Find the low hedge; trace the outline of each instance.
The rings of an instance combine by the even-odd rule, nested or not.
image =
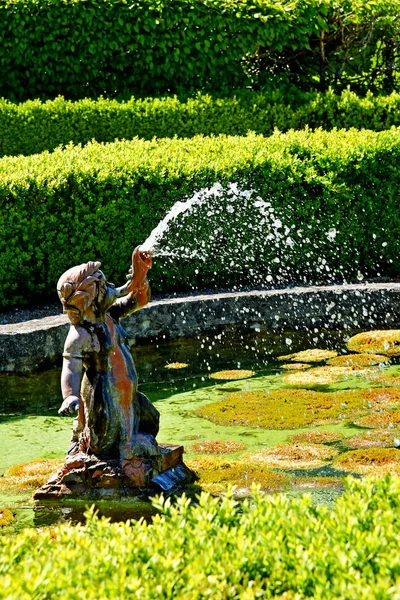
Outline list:
[[[174,256],[156,259],[151,276],[153,289],[161,291],[186,290],[216,286],[286,284],[295,282],[322,283],[347,277],[378,275],[397,276],[400,238],[399,189],[400,129],[383,132],[355,131],[278,132],[269,138],[252,134],[245,137],[196,137],[189,139],[136,140],[109,144],[91,143],[84,147],[73,146],[28,157],[6,157],[0,160],[0,303],[5,307],[54,297],[55,283],[63,270],[87,260],[101,260],[108,277],[121,281],[129,264],[132,248],[144,241],[153,228],[177,200],[185,199],[219,181],[222,187],[215,199],[210,197],[194,210],[190,218],[172,225],[167,239]]]
[[[53,149],[60,145],[71,142],[84,144],[94,139],[100,142],[110,142],[121,139],[164,137],[191,137],[201,134],[246,135],[249,130],[269,136],[276,127],[281,131],[304,128],[307,124],[310,128],[363,128],[378,131],[400,125],[400,94],[394,92],[388,96],[375,96],[370,92],[363,98],[348,90],[337,96],[331,91],[324,93],[303,93],[292,88],[268,94],[242,90],[230,97],[216,97],[199,93],[195,97],[184,100],[172,97],[137,99],[121,102],[101,98],[96,101],[88,99],[75,102],[67,101],[60,97],[53,101],[29,101],[18,105],[0,99],[0,155],[27,155]]]
[[[313,505],[309,496],[293,499],[283,495],[268,496],[255,491],[253,499],[238,502],[229,497],[214,499],[203,493],[194,507],[184,496],[174,504],[160,501],[155,504],[163,511],[149,525],[146,521],[115,523],[97,518],[92,510],[86,513],[86,525],[60,525],[41,530],[27,529],[14,537],[4,538],[0,547],[0,598],[27,600],[33,598],[58,598],[78,600],[135,598],[140,599],[212,600],[271,598],[286,600],[375,599],[386,600],[398,598],[400,593],[400,568],[398,558],[400,491],[399,479],[389,477],[379,482],[347,480],[345,494],[337,500],[333,509]]]

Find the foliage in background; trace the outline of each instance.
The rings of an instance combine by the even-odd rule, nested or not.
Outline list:
[[[231,212],[230,199],[222,197],[218,204],[229,217],[211,244],[209,236],[217,233],[213,214],[199,210],[192,226],[175,230],[178,253],[167,266],[161,257],[155,260],[151,276],[153,289],[167,291],[239,285],[262,285],[271,280],[267,274],[281,278],[281,283],[330,281],[330,277],[354,277],[359,269],[364,276],[376,275],[398,276],[400,215],[398,209],[400,142],[399,129],[384,132],[358,131],[277,133],[269,138],[253,135],[245,137],[220,137],[144,141],[138,140],[108,144],[89,143],[86,147],[73,146],[28,157],[4,157],[0,161],[0,277],[3,284],[0,289],[0,305],[9,306],[55,297],[55,285],[61,273],[72,265],[89,260],[101,260],[108,278],[121,282],[129,265],[132,249],[143,241],[175,202],[189,197],[195,192],[219,182],[226,187],[229,182],[238,183],[243,190],[252,190],[271,205],[271,222],[277,237],[270,240],[263,231],[255,237],[259,221],[253,205],[243,205],[237,215]],[[194,244],[198,248],[208,244],[210,252],[206,262],[179,259],[180,249]],[[225,251],[233,241],[239,245],[240,260],[230,264]],[[254,257],[251,270],[246,262],[246,253]]]
[[[142,600],[165,598],[199,600],[203,598],[249,600],[264,598],[331,600],[341,598],[362,600],[398,598],[400,593],[400,568],[398,558],[398,541],[400,533],[400,479],[387,478],[380,481],[346,481],[347,491],[335,504],[333,510],[313,505],[310,498],[291,499],[282,495],[269,496],[256,492],[253,499],[236,502],[229,495],[222,499],[212,499],[204,493],[195,507],[184,496],[172,507],[168,501],[158,503],[164,514],[156,515],[152,522],[112,523],[97,519],[93,512],[87,512],[87,524],[72,526],[64,524],[39,531],[27,529],[14,537],[4,538],[0,548],[0,598],[16,598],[20,600],[61,597],[76,600],[135,598]]]
[[[86,143],[92,140],[103,142],[112,142],[118,139],[178,137],[191,137],[201,134],[245,135],[250,131],[270,136],[276,127],[281,131],[304,128],[307,124],[310,128],[363,128],[378,131],[400,125],[400,94],[394,92],[388,96],[375,96],[370,92],[363,98],[348,90],[337,96],[332,90],[325,93],[306,93],[290,88],[283,93],[279,89],[274,93],[259,93],[248,90],[237,91],[233,97],[222,97],[198,93],[192,98],[181,100],[176,97],[133,99],[126,102],[105,99],[93,100],[87,99],[75,102],[67,101],[60,97],[53,101],[42,102],[38,100],[30,101],[17,105],[0,99],[0,155],[28,155],[54,149],[60,145]]]
[[[340,90],[350,84],[357,90],[392,90],[399,86],[398,69],[400,29],[400,0],[282,0],[131,0],[0,0],[0,95],[16,101],[37,98],[53,98],[60,94],[70,99],[105,95],[109,97],[190,92],[197,90],[228,90],[250,86],[256,89],[267,84],[289,81],[305,88],[326,89],[329,84]]]

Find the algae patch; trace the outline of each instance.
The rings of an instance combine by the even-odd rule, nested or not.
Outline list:
[[[295,429],[331,423],[348,422],[358,416],[366,415],[373,410],[400,404],[400,391],[390,387],[388,390],[375,389],[371,390],[344,390],[333,392],[323,392],[300,389],[293,390],[244,391],[227,394],[222,401],[210,403],[197,409],[196,414],[219,425],[239,425],[249,427],[272,429]]]
[[[336,449],[318,444],[282,444],[256,452],[250,453],[243,457],[252,463],[258,464],[262,464],[269,467],[285,469],[312,468],[320,467],[337,455]]]
[[[331,358],[336,357],[338,353],[335,351],[315,348],[313,349],[309,349],[297,352],[292,354],[279,356],[277,360],[284,361],[290,361],[302,363],[316,363],[323,362]]]
[[[355,354],[343,355],[332,358],[327,361],[328,365],[334,366],[353,367],[365,367],[388,363],[390,359],[386,356],[377,354],[372,354],[364,353],[362,354]]]
[[[375,413],[367,415],[355,421],[355,424],[362,427],[371,428],[381,429],[396,428],[400,427],[400,410],[392,409],[385,412]]]
[[[344,441],[345,446],[354,449],[359,449],[377,447],[393,447],[395,439],[400,437],[400,431],[386,430],[373,430],[369,431],[365,431]]]
[[[38,488],[46,482],[50,476],[60,468],[64,461],[57,459],[41,459],[10,467],[0,479],[0,491],[6,491],[21,492]]]
[[[312,368],[306,371],[302,371],[286,374],[282,377],[282,381],[287,385],[306,388],[311,387],[331,385],[357,375],[365,375],[365,369],[360,370],[360,367],[321,366],[319,367]]]
[[[9,525],[10,524],[14,521],[15,517],[14,513],[9,509],[7,508],[0,508],[0,527],[4,527]]]
[[[347,452],[337,457],[332,465],[353,473],[383,475],[387,473],[400,474],[400,451],[394,448],[369,448],[365,449],[360,449]]]
[[[249,370],[224,370],[216,372],[210,374],[210,379],[223,380],[236,380],[248,378],[254,376],[256,372]]]
[[[400,330],[375,330],[373,331],[363,332],[351,337],[347,343],[348,350],[360,353],[383,354],[389,356],[400,356]]]
[[[227,440],[211,440],[207,441],[200,441],[196,443],[191,445],[188,449],[190,452],[202,454],[225,454],[237,452],[246,449],[247,445],[243,443],[237,441]]]
[[[344,436],[342,432],[329,431],[317,430],[315,431],[311,431],[301,432],[294,435],[289,438],[289,442],[298,443],[323,444],[334,442],[341,440]]]
[[[307,489],[322,488],[343,488],[343,483],[341,479],[337,477],[331,476],[317,476],[313,477],[309,476],[303,477],[296,477],[291,481],[291,485],[295,488]]]
[[[233,461],[215,457],[200,457],[186,462],[188,466],[195,471],[199,478],[199,484],[206,490],[213,494],[221,494],[231,485],[235,485],[241,493],[250,494],[253,483],[259,485],[263,491],[279,491],[284,489],[289,485],[290,477],[283,473],[276,472],[262,465],[250,464],[247,462]]]
[[[286,370],[300,371],[304,370],[309,369],[311,368],[311,364],[307,363],[286,363],[279,366],[283,369]]]

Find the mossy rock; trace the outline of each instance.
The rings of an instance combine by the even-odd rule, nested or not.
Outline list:
[[[250,463],[262,464],[272,468],[290,469],[313,468],[321,467],[336,456],[338,452],[335,448],[325,446],[318,444],[280,444],[273,447],[247,454],[242,458]]]
[[[200,441],[196,443],[191,445],[187,450],[194,453],[203,454],[227,454],[236,452],[247,449],[247,445],[241,442],[234,441],[228,440],[210,440],[206,441]]]
[[[185,462],[191,469],[195,471],[199,478],[199,484],[205,489],[214,495],[218,495],[224,492],[228,486],[233,485],[237,486],[239,490],[250,493],[253,484],[257,484],[265,491],[279,491],[284,489],[290,484],[290,477],[284,474],[269,469],[263,465],[225,459],[218,457],[200,457]]]
[[[400,450],[393,448],[368,448],[350,451],[340,455],[334,460],[333,465],[338,468],[354,473],[383,475],[387,473],[400,474]]]
[[[64,462],[59,459],[43,459],[29,462],[14,466],[10,468],[5,472],[4,476],[0,478],[0,491],[24,491],[38,488],[45,484],[51,475],[57,472]]]
[[[377,429],[400,428],[400,410],[396,409],[392,409],[384,412],[377,412],[367,415],[355,420],[355,424],[359,426],[364,427]]]
[[[400,405],[400,391],[394,388],[378,389],[368,390],[348,390],[332,392],[325,392],[301,389],[295,390],[243,391],[227,394],[222,401],[213,402],[198,409],[196,414],[219,425],[232,425],[270,429],[298,429],[315,425],[352,421],[355,417],[365,415],[374,410],[381,410],[389,405]]]
[[[290,437],[289,441],[293,443],[297,443],[324,444],[338,441],[344,438],[343,433],[332,431],[322,431],[315,430],[311,431],[301,432]]]
[[[365,368],[361,371],[359,367],[322,366],[313,368],[306,371],[302,371],[283,375],[282,380],[285,384],[302,388],[332,385],[353,376],[361,375],[365,376]]]
[[[0,508],[0,527],[4,527],[9,525],[10,524],[14,521],[15,517],[14,513],[9,509],[7,508]]]
[[[279,356],[277,360],[284,361],[290,361],[302,363],[316,363],[323,362],[329,359],[337,356],[338,352],[322,349],[308,349],[291,354]]]
[[[390,358],[386,356],[377,354],[359,353],[361,354],[353,354],[337,356],[332,358],[327,361],[328,365],[342,367],[367,367],[389,362]]]
[[[353,352],[373,354],[381,354],[389,356],[400,356],[400,330],[377,330],[375,331],[370,331],[357,334],[349,339],[347,343],[347,349]]]
[[[223,370],[210,374],[210,379],[223,380],[236,380],[248,378],[254,376],[256,372],[249,370]]]
[[[346,438],[344,441],[345,446],[354,449],[360,449],[378,447],[394,447],[394,441],[396,438],[400,438],[400,430],[395,431],[391,430],[374,430],[370,431],[365,431],[350,438]]]

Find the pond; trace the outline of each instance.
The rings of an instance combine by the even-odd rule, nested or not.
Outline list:
[[[378,356],[376,360],[350,361],[334,357],[350,353],[345,344],[355,332],[278,333],[260,330],[244,333],[226,329],[217,333],[173,341],[155,340],[151,343],[133,348],[141,389],[156,405],[161,414],[160,442],[178,444],[185,446],[185,461],[201,478],[191,492],[205,489],[214,494],[222,493],[229,483],[235,483],[237,496],[250,494],[253,481],[269,492],[282,491],[293,496],[308,491],[315,501],[331,504],[342,491],[342,476],[351,473],[358,477],[375,469],[381,473],[396,469],[400,454],[393,446],[400,425],[400,396],[397,385],[400,375],[399,359]],[[32,492],[50,473],[55,472],[67,449],[72,427],[72,418],[59,417],[57,411],[60,405],[60,366],[49,371],[28,375],[0,375],[0,433],[2,444],[0,461],[0,496],[0,507],[9,510],[10,524],[1,528],[1,532],[14,531],[25,526],[42,526],[66,519],[80,522],[86,503],[64,501],[62,507],[35,503],[30,500]],[[150,505],[122,503],[99,503],[99,511],[113,519],[150,518],[153,510]],[[307,349],[313,352],[297,356],[291,355]],[[16,467],[37,460],[32,466]]]

